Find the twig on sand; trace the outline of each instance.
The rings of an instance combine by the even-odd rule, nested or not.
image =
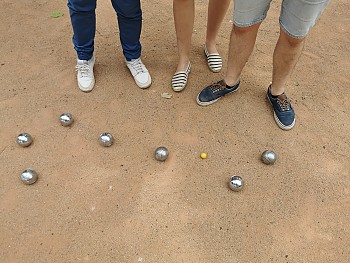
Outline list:
[[[5,151],[8,146],[9,145],[6,146],[1,150],[0,155]]]

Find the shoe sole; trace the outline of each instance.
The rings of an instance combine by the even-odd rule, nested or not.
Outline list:
[[[289,130],[293,128],[295,124],[295,118],[292,124],[288,126],[285,125],[281,123],[277,116],[275,112],[274,113],[274,117],[275,121],[279,127],[280,128],[283,130]]]
[[[95,84],[95,80],[93,80],[90,86],[92,87],[88,87],[86,88],[80,85],[78,81],[78,86],[80,90],[86,93],[91,92],[93,89]]]
[[[150,87],[152,83],[151,77],[146,83],[141,83],[135,80],[136,83],[138,87],[142,89],[146,89]]]
[[[239,90],[240,86],[239,85],[236,89],[226,94],[225,95],[218,98],[209,102],[203,102],[199,101],[199,94],[197,95],[196,100],[198,105],[202,106],[206,106],[210,105],[214,103],[220,99],[226,96],[227,95],[237,92]]]
[[[273,110],[274,118],[276,123],[279,127],[280,128],[283,130],[289,130],[293,128],[295,124],[295,119],[294,117],[293,123],[287,126],[282,123],[281,122],[278,117],[274,110],[274,109],[271,110]],[[268,95],[267,96],[268,100],[272,107],[273,108],[273,104],[272,103]]]
[[[219,73],[221,71],[222,67],[221,68],[217,70],[213,70],[213,69],[209,67],[210,71],[214,73]]]

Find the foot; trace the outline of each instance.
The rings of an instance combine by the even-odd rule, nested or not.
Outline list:
[[[283,94],[277,96],[273,96],[271,93],[271,85],[270,85],[267,91],[267,97],[271,104],[274,112],[274,118],[277,124],[280,128],[284,130],[288,130],[292,129],[295,123],[295,114],[294,110],[291,105],[290,101],[287,97],[285,93],[281,93]]]
[[[192,64],[188,63],[187,68],[183,71],[179,71],[174,74],[172,80],[172,89],[177,92],[178,92],[182,91],[185,87],[187,83],[189,74],[191,70],[191,65]]]
[[[222,68],[222,59],[220,55],[216,52],[217,53],[209,53],[209,52],[206,45],[204,47],[204,52],[206,56],[208,66],[211,71],[215,73],[220,72]]]
[[[231,87],[227,86],[224,80],[221,80],[217,82],[208,86],[201,91],[198,95],[196,100],[199,105],[204,106],[209,105],[215,102],[226,95],[229,94],[236,92],[239,88],[240,81],[238,81],[235,85]]]
[[[142,88],[140,89],[145,89],[149,87],[151,84],[151,77],[147,69],[143,63],[142,64],[141,58],[137,58],[139,59],[133,59],[130,61],[126,61],[127,66],[129,69],[138,87]]]
[[[89,92],[93,89],[95,82],[94,74],[93,69],[95,61],[94,55],[90,60],[77,60],[76,70],[77,72],[77,78],[79,89],[85,92]]]

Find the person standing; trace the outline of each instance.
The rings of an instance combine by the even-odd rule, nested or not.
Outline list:
[[[177,92],[181,91],[185,88],[191,68],[190,57],[192,32],[193,30],[195,13],[194,0],[173,0],[173,9],[178,49],[179,59],[176,71],[172,79],[172,89]],[[221,24],[229,6],[230,0],[209,0],[206,39],[204,47],[204,51],[209,68],[213,72],[220,72],[222,65],[222,60],[216,48],[216,39]]]
[[[272,81],[267,90],[267,97],[272,106],[275,121],[280,128],[284,130],[289,130],[295,126],[295,112],[285,92],[285,85],[296,64],[302,52],[306,36],[314,25],[328,4],[329,0],[283,0],[279,19],[280,29],[279,37],[273,53],[273,62]],[[239,78],[244,67],[253,50],[260,25],[267,15],[271,0],[234,0],[234,23],[231,34],[230,40],[227,71],[225,77],[221,80],[204,88],[197,96],[197,103],[202,106],[209,105],[215,102],[224,96],[236,92],[240,84]]]
[[[77,64],[76,66],[78,87],[85,92],[89,92],[93,89],[95,82],[94,74],[93,70],[95,61],[94,50],[94,42],[96,27],[96,18],[95,14],[96,4],[96,0],[68,0],[68,6],[70,13],[71,22],[73,29],[73,42],[77,55]],[[151,84],[151,77],[147,69],[141,60],[141,47],[140,38],[142,23],[142,14],[140,0],[112,0],[112,5],[116,12],[117,16],[120,34],[120,39],[126,63],[137,85],[141,88],[148,88]]]

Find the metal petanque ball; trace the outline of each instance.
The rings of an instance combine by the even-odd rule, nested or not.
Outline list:
[[[60,115],[59,119],[62,126],[70,126],[73,122],[73,118],[71,114],[69,113],[64,113]]]
[[[277,157],[275,152],[270,150],[267,150],[262,153],[261,158],[262,162],[268,165],[274,164],[276,160]]]
[[[37,173],[33,170],[31,169],[27,169],[23,171],[20,176],[20,180],[25,184],[29,185],[35,183],[37,181],[38,177]]]
[[[155,159],[159,161],[165,161],[167,158],[169,154],[169,152],[167,148],[165,147],[158,147],[155,151]]]
[[[33,141],[31,135],[27,133],[22,133],[17,136],[17,142],[20,146],[24,147],[28,147],[32,142]]]
[[[104,132],[106,133],[102,133],[99,137],[99,142],[102,146],[107,147],[111,146],[112,145],[114,140],[112,135],[110,133]]]
[[[239,176],[232,176],[230,179],[229,184],[229,188],[234,191],[238,191],[242,190],[242,189],[244,185],[244,180]]]

